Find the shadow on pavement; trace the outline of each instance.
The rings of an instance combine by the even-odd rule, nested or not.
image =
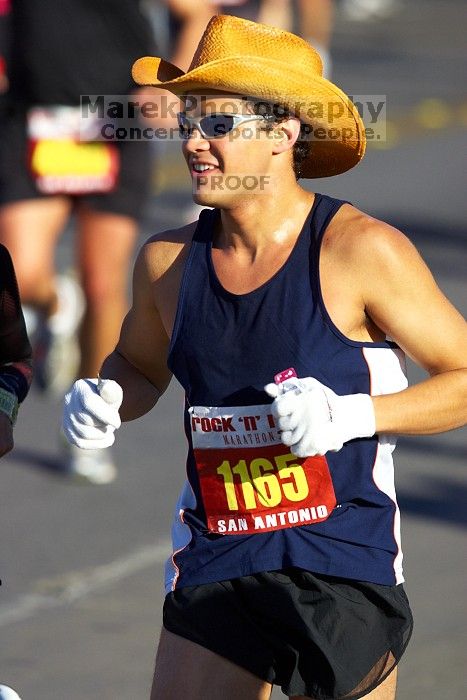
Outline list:
[[[31,449],[15,446],[13,450],[8,456],[8,460],[13,462],[20,463],[28,467],[38,468],[61,477],[65,477],[66,475],[63,469],[63,462],[58,456],[45,453],[43,454]]]
[[[428,519],[442,521],[462,528],[467,527],[467,511],[465,507],[467,496],[467,485],[456,478],[456,473],[460,473],[466,458],[466,450],[462,438],[465,431],[461,431],[460,440],[454,443],[452,439],[448,440],[437,440],[435,436],[413,437],[403,437],[398,439],[399,457],[395,462],[403,460],[409,463],[411,458],[417,460],[425,458],[431,460],[430,471],[435,459],[435,464],[439,464],[439,476],[428,473],[418,474],[418,479],[422,476],[423,481],[417,485],[416,491],[404,486],[398,486],[398,500],[402,513]],[[448,466],[450,474],[445,474]]]
[[[464,248],[467,247],[467,227],[461,227],[448,224],[439,225],[422,219],[416,220],[412,220],[406,217],[399,219],[392,216],[388,213],[384,220],[403,231],[415,242],[432,242],[442,246],[446,245]]]
[[[431,456],[445,457],[454,460],[465,461],[467,456],[467,451],[464,445],[446,441],[438,441],[430,436],[423,436],[422,438],[412,437],[400,437],[397,443],[399,451],[402,448],[406,453],[414,452],[418,454],[425,454]]]
[[[427,495],[415,494],[399,488],[398,501],[402,514],[445,522],[463,528],[467,528],[467,512],[465,506],[467,495],[467,486],[457,481],[434,477],[424,477],[424,488],[431,492]]]

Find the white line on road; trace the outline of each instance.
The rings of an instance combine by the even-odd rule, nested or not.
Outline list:
[[[72,603],[100,589],[107,587],[128,577],[137,572],[163,562],[168,556],[170,552],[170,541],[164,541],[158,545],[143,547],[130,554],[103,565],[81,571],[64,574],[40,583],[40,587],[48,592],[26,594],[11,603],[0,606],[0,627],[25,620],[44,610]]]

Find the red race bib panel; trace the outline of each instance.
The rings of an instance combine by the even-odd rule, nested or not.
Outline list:
[[[301,525],[308,525],[326,520],[336,505],[336,499],[327,460],[323,457],[296,458],[282,443],[268,404],[243,407],[190,407],[191,432],[195,457],[209,531],[220,534],[249,534],[276,530]]]
[[[38,107],[30,109],[27,116],[28,142],[28,159],[30,172],[34,179],[37,189],[44,194],[59,194],[78,195],[110,192],[116,187],[120,169],[120,156],[115,144],[83,139],[87,136],[83,131],[79,107]],[[90,136],[95,132],[87,126]]]

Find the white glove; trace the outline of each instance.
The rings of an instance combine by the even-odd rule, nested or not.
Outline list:
[[[63,430],[69,442],[83,449],[99,449],[109,447],[114,443],[115,437],[114,433],[121,425],[119,411],[123,398],[123,392],[121,386],[113,380],[81,379],[76,381],[70,391],[65,397],[63,417]]]
[[[314,378],[307,377],[289,379],[278,385],[273,383],[266,385],[264,389],[274,400],[271,408],[281,434],[282,443],[291,448],[292,453],[299,457],[322,455],[329,451],[339,451],[344,443],[355,438],[370,437],[375,433],[375,415],[371,397],[366,394],[356,394],[340,396]]]

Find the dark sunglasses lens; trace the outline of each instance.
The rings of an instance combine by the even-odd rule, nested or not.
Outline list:
[[[200,122],[201,128],[208,138],[213,138],[223,136],[231,131],[234,125],[234,117],[229,115],[216,114],[218,115],[210,115],[202,118]]]

